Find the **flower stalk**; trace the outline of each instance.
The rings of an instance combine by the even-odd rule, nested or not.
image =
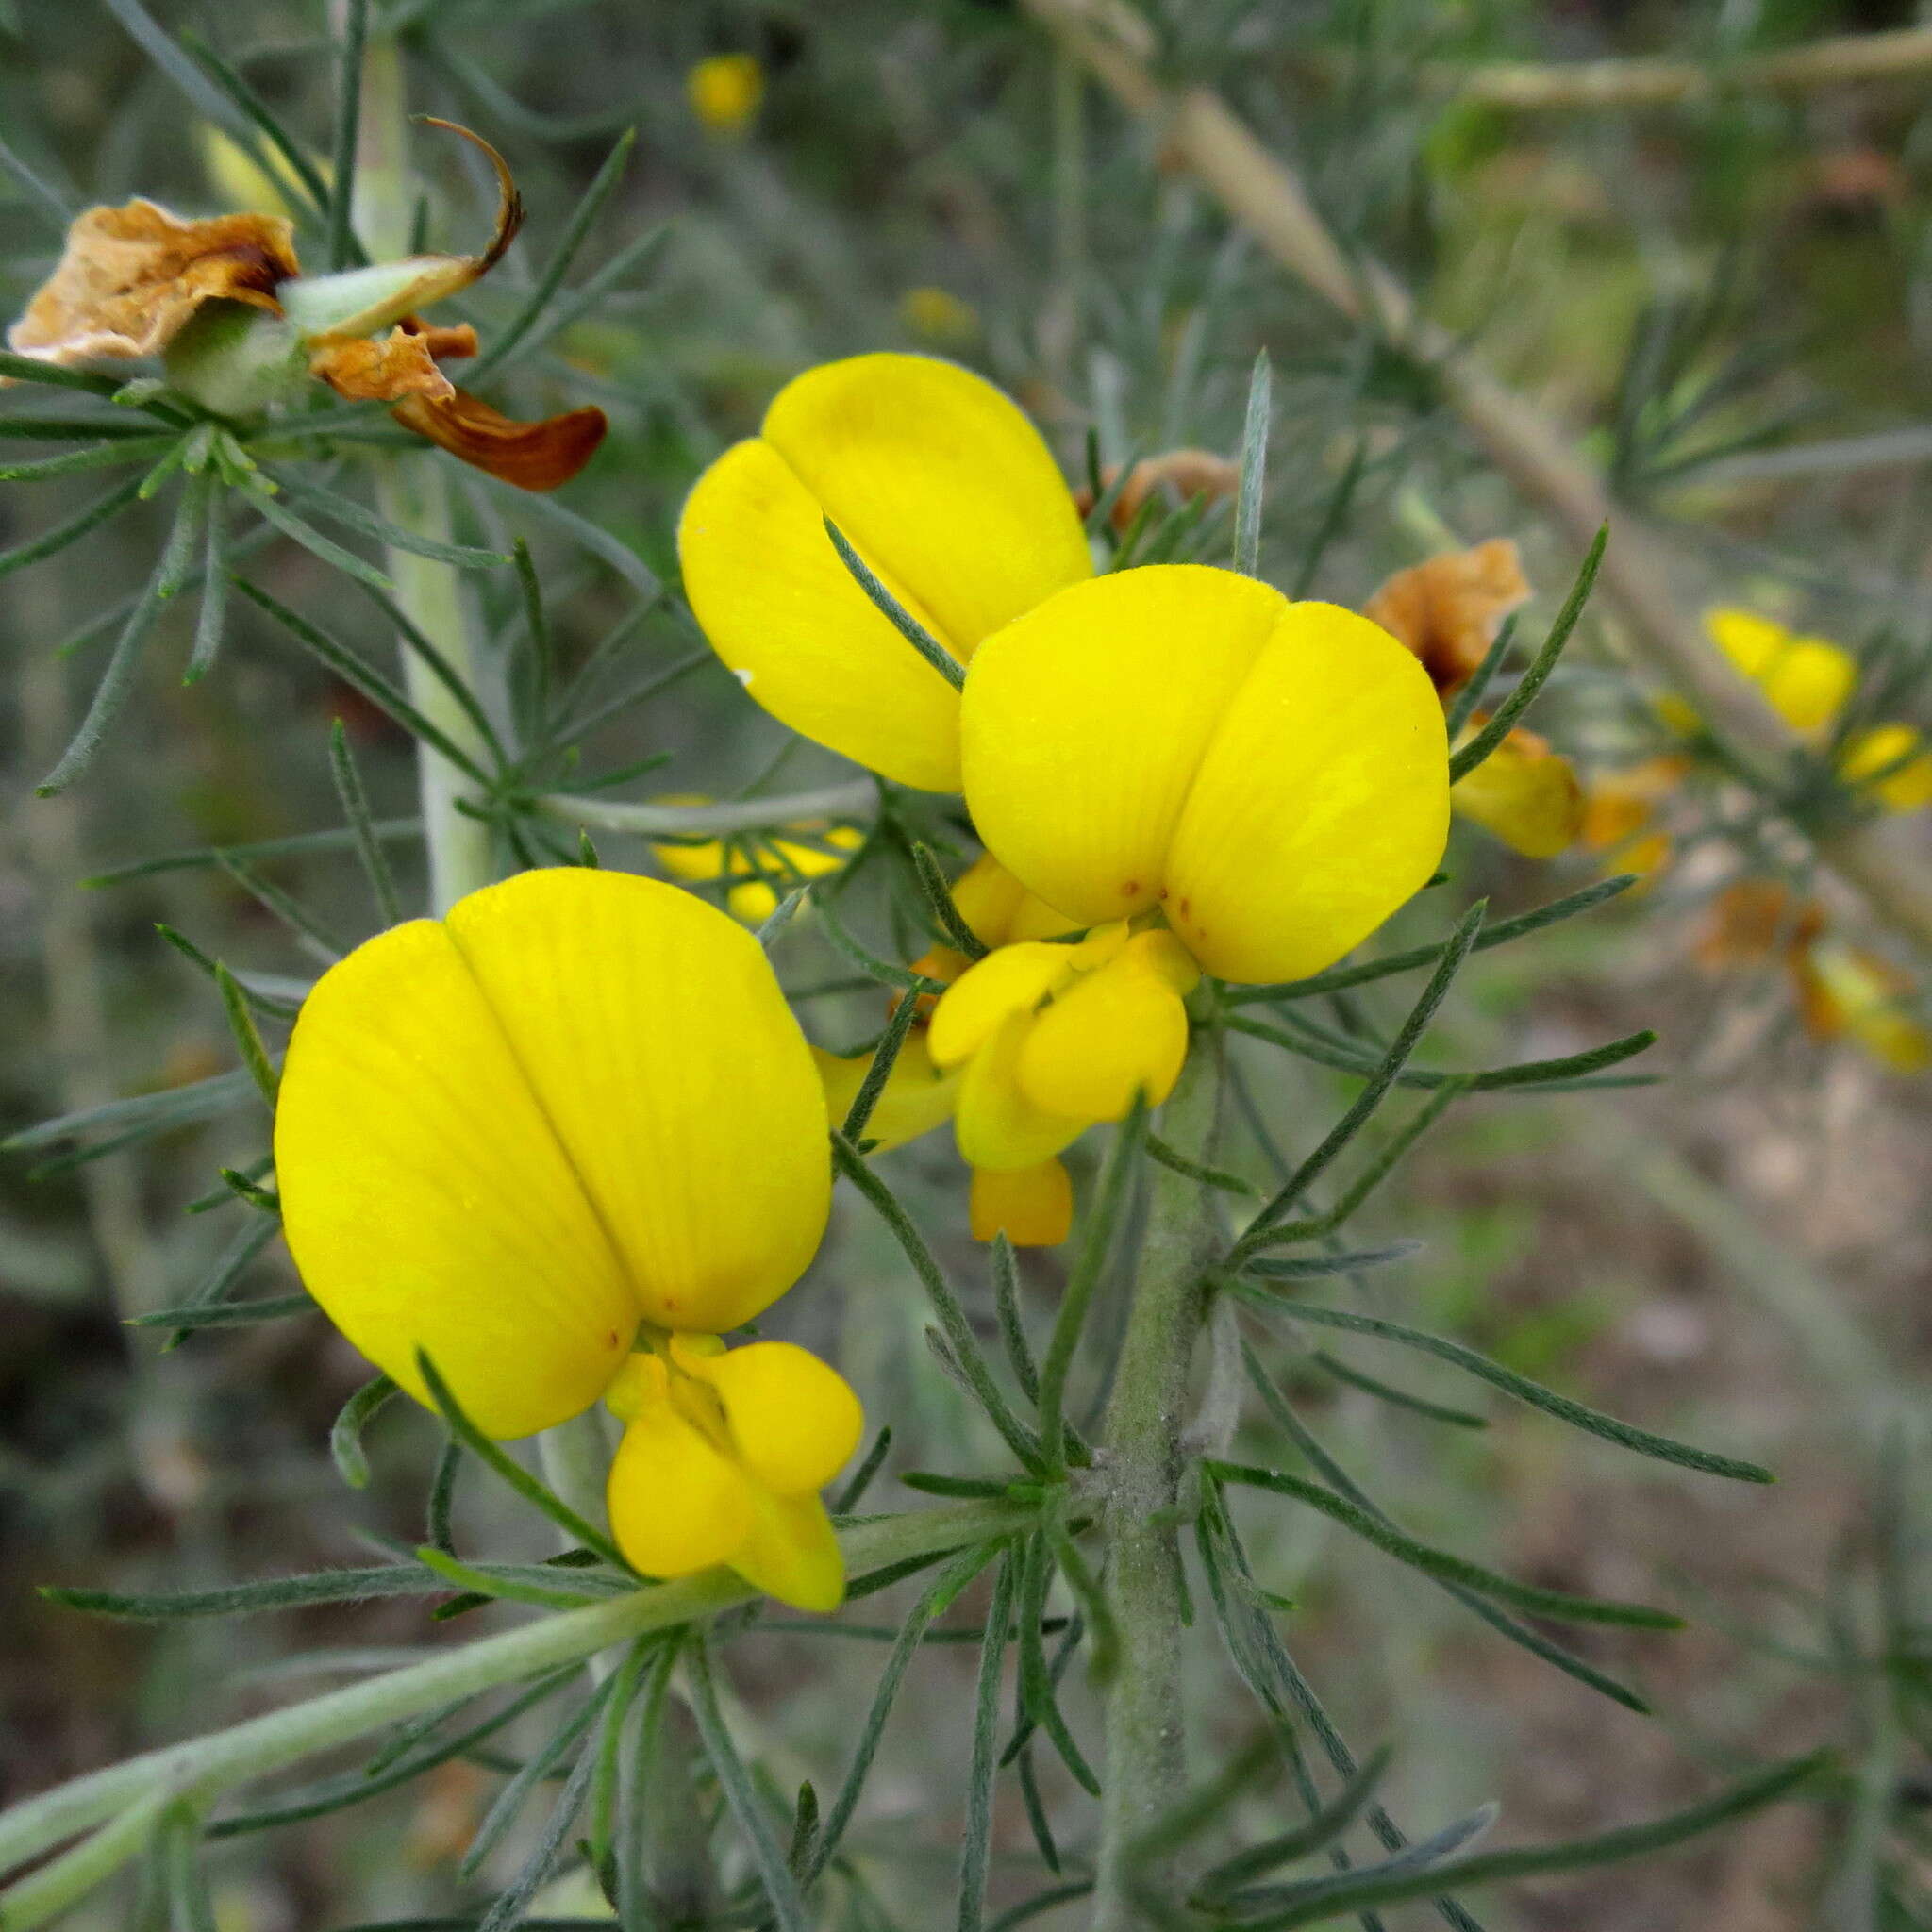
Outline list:
[[[1201,1324],[1203,1281],[1214,1237],[1211,1193],[1202,1183],[1167,1166],[1152,1170],[1148,1219],[1120,1362],[1105,1422],[1099,1462],[1104,1483],[1103,1524],[1108,1547],[1108,1598],[1118,1632],[1119,1660],[1107,1690],[1101,1832],[1095,1876],[1093,1932],[1124,1932],[1139,1921],[1132,1893],[1150,1879],[1139,1855],[1140,1840],[1172,1805],[1184,1781],[1184,1739],[1180,1676],[1184,1607],[1176,1522],[1183,1420],[1191,1360]],[[1220,1057],[1212,1042],[1198,1036],[1159,1121],[1163,1141],[1192,1162],[1211,1162],[1220,1083]]]

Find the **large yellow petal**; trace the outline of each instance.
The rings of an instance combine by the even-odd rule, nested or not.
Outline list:
[[[1426,882],[1443,853],[1449,812],[1447,745],[1441,704],[1420,662],[1376,625],[1338,606],[1277,601],[1278,614],[1265,648],[1228,708],[1194,779],[1167,858],[1168,919],[1205,971],[1237,982],[1292,978],[1321,971],[1366,937]]]
[[[950,685],[873,606],[847,571],[824,533],[821,505],[770,442],[751,439],[724,453],[700,478],[682,512],[677,539],[686,593],[707,639],[757,702],[791,728],[900,783],[941,791],[958,790],[958,697]],[[927,620],[913,593],[858,544],[869,564],[915,616]]]
[[[650,1404],[627,1425],[608,1478],[607,1504],[613,1537],[625,1557],[643,1574],[663,1578],[679,1576],[735,1560],[753,1532],[756,1514],[755,1488],[743,1470],[666,1401]]]
[[[508,1036],[527,1080],[628,1270],[641,1312],[662,1326],[724,1331],[752,1318],[793,1285],[824,1236],[829,1199],[825,1099],[811,1055],[758,941],[726,915],[675,887],[615,872],[562,867],[525,874],[458,902],[447,928]]]
[[[1139,1091],[1145,1091],[1150,1106],[1164,1102],[1177,1079],[1188,1049],[1189,1026],[1182,995],[1150,956],[1170,947],[1178,952],[1171,933],[1150,932],[1138,936],[1115,960],[1080,979],[1040,1013],[1027,1032],[1017,1061],[1017,1076],[1024,1093],[1041,1109],[1091,1122],[1124,1119]]]
[[[780,1495],[814,1494],[827,1484],[857,1450],[863,1429],[863,1413],[856,1393],[836,1371],[805,1349],[783,1341],[759,1341],[706,1357],[679,1356],[680,1365],[710,1384],[722,1401],[737,1452],[754,1478]]]
[[[1091,1122],[1045,1111],[1030,1099],[1019,1083],[1019,1059],[1034,1020],[1028,1013],[1012,1013],[969,1060],[961,1082],[955,1121],[956,1142],[962,1157],[974,1168],[1000,1171],[1032,1168],[1058,1155],[1074,1141]]]
[[[625,1269],[542,1112],[493,1012],[442,924],[417,920],[372,939],[325,974],[307,998],[290,1043],[277,1108],[275,1147],[286,1237],[307,1287],[354,1345],[415,1396],[427,1400],[414,1359],[425,1350],[475,1422],[493,1437],[520,1436],[564,1420],[593,1404],[628,1352],[640,1312]]]
[[[752,1491],[753,1519],[747,1539],[730,1560],[733,1567],[758,1590],[796,1608],[822,1613],[837,1608],[844,1594],[843,1559],[824,1506],[817,1495],[785,1497],[756,1488]]]
[[[951,886],[954,906],[969,928],[985,945],[995,948],[1014,942],[1060,937],[1077,929],[1079,924],[1030,892],[990,854],[985,854]]]
[[[995,386],[954,362],[923,356],[877,352],[823,365],[794,379],[773,400],[761,431],[848,538],[911,590],[942,641],[965,662],[986,637],[1058,590],[1092,575],[1091,558],[1078,511],[1050,451],[1024,412]]]
[[[987,641],[968,675],[961,706],[964,783],[976,826],[989,850],[1032,891],[1087,925],[1127,917],[1158,902],[1168,851],[1191,786],[1227,709],[1259,656],[1287,602],[1271,588],[1234,573],[1190,565],[1161,565],[1118,573],[1063,591]]]
[[[903,605],[963,662],[991,631],[1092,569],[1078,513],[1045,445],[1019,409],[994,387],[956,365],[927,357],[878,354],[828,364],[796,378],[773,401],[760,437],[731,449],[700,478],[680,520],[679,543],[687,593],[706,635],[760,704],[794,729],[900,782],[941,791],[958,788],[958,699],[949,686],[873,607],[841,562],[822,526],[828,515]]]

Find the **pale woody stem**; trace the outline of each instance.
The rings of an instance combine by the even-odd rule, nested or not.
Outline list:
[[[1108,1591],[1119,1633],[1120,1656],[1107,1692],[1101,1835],[1091,1924],[1094,1932],[1123,1932],[1139,1922],[1131,1898],[1134,1872],[1134,1843],[1174,1804],[1185,1779],[1180,1671],[1183,1607],[1174,1511],[1189,1369],[1201,1317],[1201,1283],[1213,1238],[1211,1205],[1202,1185],[1164,1166],[1152,1169],[1149,1215],[1119,1368],[1103,1431],[1104,1526],[1108,1550]],[[1218,1057],[1208,1041],[1198,1039],[1159,1120],[1163,1140],[1191,1160],[1206,1161],[1211,1153],[1220,1082]]]

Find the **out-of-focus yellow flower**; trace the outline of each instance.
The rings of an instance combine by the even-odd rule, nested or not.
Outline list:
[[[221,128],[204,121],[196,128],[204,170],[221,201],[232,208],[272,217],[293,217],[294,179],[287,162],[272,146],[264,146],[260,163]],[[327,159],[311,156],[310,163],[325,184],[332,178]]]
[[[1893,812],[1910,812],[1932,803],[1932,754],[1919,749],[1923,738],[1915,728],[1896,722],[1876,726],[1853,736],[1845,746],[1839,772],[1847,784],[1867,789]]]
[[[1815,901],[1798,899],[1789,887],[1775,879],[1747,878],[1733,882],[1713,902],[1694,951],[1700,964],[1713,973],[1750,967],[1781,958],[1794,986],[1805,1028],[1818,1040],[1849,1039],[1896,1073],[1918,1073],[1932,1064],[1932,1035],[1913,1003],[1914,984],[1889,962],[1829,935],[1825,909]]]
[[[822,1241],[829,1202],[825,1099],[812,1057],[758,941],[724,914],[675,887],[619,873],[562,868],[526,874],[465,897],[441,921],[415,920],[372,939],[323,974],[297,1017],[280,1086],[274,1146],[287,1240],[308,1289],[353,1343],[419,1400],[427,1397],[417,1357],[426,1354],[476,1424],[494,1437],[522,1437],[589,1408],[624,1371],[641,1326],[706,1352],[709,1336],[751,1320],[792,1286]],[[626,1491],[625,1539],[639,1539],[647,1501]]]
[[[1581,832],[1586,810],[1583,791],[1572,764],[1538,734],[1516,727],[1477,766],[1451,788],[1452,810],[1480,825],[1524,857],[1550,859],[1567,850]],[[1483,722],[1479,714],[1471,720],[1468,735],[1473,737]]]
[[[1094,1124],[1124,1119],[1139,1092],[1157,1105],[1172,1091],[1187,1053],[1189,1028],[1184,1001],[1200,972],[1172,932],[1155,929],[1130,934],[1125,922],[1113,922],[1072,945],[1035,941],[1006,946],[976,962],[941,997],[931,1020],[930,1047],[935,1065],[964,1069],[954,1119],[960,1154],[976,1169],[1005,1174],[1038,1169]]]
[[[1647,880],[1667,867],[1674,848],[1671,833],[1657,823],[1658,808],[1681,785],[1690,770],[1690,760],[1681,755],[1660,755],[1595,778],[1585,792],[1580,828],[1581,842],[1589,851],[1606,855],[1606,868],[1635,874]]]
[[[1812,738],[1826,732],[1839,719],[1857,686],[1857,661],[1829,639],[1795,634],[1773,621],[1739,608],[1720,608],[1706,614],[1707,631],[1736,667],[1759,687],[1768,703],[1796,731]],[[1903,723],[1888,723],[1853,734],[1842,747],[1838,769],[1841,781],[1894,812],[1909,812],[1932,803],[1932,752],[1922,751],[1922,733]],[[1695,714],[1675,699],[1666,720],[1681,729],[1695,728]]]
[[[608,1499],[612,1532],[626,1557],[644,1574],[672,1578],[726,1563],[768,1594],[799,1607],[823,1611],[836,1607],[844,1591],[841,1557],[819,1492],[852,1455],[863,1431],[860,1405],[844,1379],[807,1351],[786,1342],[763,1341],[730,1350],[714,1335],[673,1335],[659,1344],[630,1356],[606,1400],[627,1426],[610,1471]]]
[[[1851,1038],[1885,1066],[1903,1074],[1922,1073],[1932,1061],[1932,1033],[1910,1003],[1912,982],[1883,959],[1840,941],[1826,941],[1807,948],[1794,964],[1806,1025],[1817,1039]]]
[[[1256,579],[1199,565],[1150,565],[1066,589],[985,642],[968,674],[962,698],[964,791],[986,847],[1026,889],[1079,926],[1099,926],[1158,910],[1201,970],[1236,982],[1290,979],[1324,969],[1373,931],[1429,878],[1445,844],[1449,797],[1443,713],[1420,662],[1370,620],[1330,605],[1291,602]]]
[[[1857,682],[1857,661],[1840,646],[1824,638],[1797,635],[1777,623],[1743,609],[1721,607],[1707,613],[1705,624],[1709,636],[1738,671],[1758,686],[1768,703],[1794,730],[1807,734],[1822,731],[1833,722],[1850,697]]]
[[[941,347],[959,347],[974,341],[980,332],[980,318],[972,306],[941,287],[927,285],[908,289],[902,296],[898,305],[900,320],[908,330]]]
[[[757,57],[743,51],[709,56],[691,67],[686,76],[686,93],[696,118],[711,132],[730,136],[741,135],[754,120],[764,97],[766,76]]]
[[[959,789],[959,693],[876,608],[841,562],[824,527],[828,517],[903,607],[962,664],[1001,626],[1093,571],[1079,514],[1048,449],[1025,416],[999,390],[954,363],[920,356],[877,353],[821,366],[792,380],[771,403],[758,436],[733,446],[701,476],[684,508],[677,537],[686,590],[704,633],[757,702],[793,729],[900,783],[945,792]]]
[[[802,823],[785,827],[769,841],[767,850],[755,858],[741,842],[720,839],[695,843],[654,843],[653,854],[673,876],[688,883],[708,883],[727,876],[746,882],[729,887],[724,900],[733,916],[754,926],[770,918],[792,885],[831,875],[863,844],[864,834],[855,827]],[[657,801],[665,805],[702,806],[712,802],[700,794],[675,794]],[[774,884],[770,874],[777,874],[782,883]]]

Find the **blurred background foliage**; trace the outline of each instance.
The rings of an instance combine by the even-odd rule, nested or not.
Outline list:
[[[1715,780],[1676,807],[1678,863],[1642,893],[1473,965],[1432,1048],[1447,1065],[1554,1056],[1655,1024],[1667,1085],[1462,1108],[1371,1220],[1427,1242],[1391,1291],[1404,1314],[1602,1407],[1773,1464],[1777,1491],[1714,1490],[1512,1412],[1482,1431],[1438,1428],[1307,1371],[1331,1446],[1409,1526],[1557,1589],[1674,1601],[1694,1616],[1685,1636],[1571,1635],[1594,1662],[1643,1686],[1658,1715],[1628,1715],[1484,1633],[1322,1524],[1243,1504],[1261,1580],[1292,1599],[1295,1650],[1356,1740],[1397,1744],[1391,1808],[1427,1821],[1501,1796],[1512,1841],[1596,1829],[1686,1803],[1710,1777],[1822,1741],[1846,1754],[1844,1783],[1658,1865],[1523,1887],[1490,1924],[1593,1931],[1932,1925],[1922,1507],[1932,1158],[1925,1081],[1807,1030],[1775,963],[1711,970],[1698,951],[1717,894],[1766,860],[1809,889],[1806,856]],[[509,157],[531,210],[524,243],[466,302],[483,335],[512,311],[620,132],[638,143],[572,279],[618,274],[505,385],[529,412],[593,400],[612,418],[606,447],[560,500],[669,576],[675,509],[694,475],[801,366],[877,346],[958,356],[1022,397],[1077,477],[1090,430],[1107,459],[1189,443],[1232,453],[1255,351],[1273,355],[1277,405],[1263,572],[1356,606],[1391,572],[1449,544],[1513,535],[1547,620],[1578,559],[1471,449],[1422,368],[1321,306],[1260,255],[1147,129],[1121,114],[1017,8],[991,0],[404,2],[416,106],[479,128]],[[1387,261],[1493,368],[1558,416],[1630,502],[1669,529],[1687,610],[1735,603],[1834,638],[1880,666],[1891,716],[1929,723],[1926,508],[1932,485],[1932,62],[1860,85],[1697,91],[1680,101],[1514,108],[1472,80],[1500,67],[1644,56],[1714,68],[1758,51],[1913,25],[1896,4],[1175,0],[1155,18],[1166,74],[1219,90],[1305,177],[1336,233]],[[317,1318],[198,1335],[175,1352],[125,1318],[175,1303],[246,1241],[245,1208],[183,1212],[265,1144],[247,1117],[195,1124],[86,1164],[62,1141],[0,1165],[0,1772],[9,1796],[283,1696],[294,1682],[447,1640],[408,1602],[225,1624],[127,1626],[49,1607],[38,1583],[166,1589],[355,1560],[367,1535],[414,1537],[436,1442],[423,1417],[391,1410],[372,1432],[375,1482],[347,1497],[326,1455],[328,1424],[364,1370]],[[79,879],[158,856],[283,839],[339,824],[325,743],[342,718],[380,818],[414,809],[408,739],[246,611],[214,676],[182,690],[177,615],[105,756],[73,791],[33,800],[98,674],[101,615],[139,590],[167,527],[147,507],[54,563],[0,579],[7,670],[0,694],[0,1117],[9,1126],[227,1071],[234,1054],[206,982],[153,931],[163,921],[240,969],[306,980],[317,960],[232,870],[190,864],[82,891]],[[0,67],[0,308],[12,314],[52,266],[62,211],[139,193],[202,214],[259,193],[192,99],[143,52],[137,7],[15,0]],[[399,1795],[216,1852],[222,1932],[280,1932],[457,1908],[455,1862],[494,1784],[461,1759]],[[915,1465],[972,1469],[970,1409],[932,1365],[900,1257],[849,1202],[790,1324],[838,1361]],[[887,1925],[927,1925],[958,1849],[959,1735],[973,1653],[936,1649],[913,1672],[852,1848]],[[837,774],[701,658],[591,735],[598,770],[670,754],[632,795],[807,785]],[[744,1733],[780,1785],[835,1776],[847,1718],[877,1668],[872,1645],[769,1638],[733,1658]],[[263,0],[245,8],[155,4],[151,20],[200,33],[322,151],[333,73],[321,5]],[[1534,720],[1592,781],[1659,747],[1656,695],[1594,611]],[[626,578],[534,510],[474,491],[467,534],[536,547],[560,657],[578,663],[636,602]],[[1517,910],[1589,882],[1602,854],[1527,862],[1463,825],[1451,854],[1457,891]],[[961,1172],[942,1134],[893,1156],[891,1171],[961,1275],[984,1266],[964,1234]],[[249,862],[348,940],[375,918],[348,855],[297,850]],[[1263,1122],[1292,1149],[1349,1084],[1270,1058],[1250,1069]],[[490,205],[466,152],[422,142],[428,233],[468,246]],[[286,542],[252,566],[275,595],[357,636],[356,593]],[[679,669],[691,641],[661,609],[637,624],[608,692]],[[6,543],[48,530],[98,487],[85,476],[0,497]],[[1204,1644],[1192,1716],[1231,1755],[1252,1723]],[[877,994],[814,1000],[813,1037],[841,1046],[877,1032]],[[996,1871],[1005,1900],[1040,1883],[1025,1823],[1003,1798]],[[508,572],[474,590],[498,639],[518,622]],[[275,1246],[248,1259],[250,1294],[293,1286]],[[1056,1765],[1040,1777],[1077,1845],[1079,1799]],[[1027,1262],[1030,1307],[1050,1310],[1062,1259]],[[605,862],[649,868],[642,843],[599,833]],[[1379,986],[1360,997],[1366,1024],[1401,1016]]]

